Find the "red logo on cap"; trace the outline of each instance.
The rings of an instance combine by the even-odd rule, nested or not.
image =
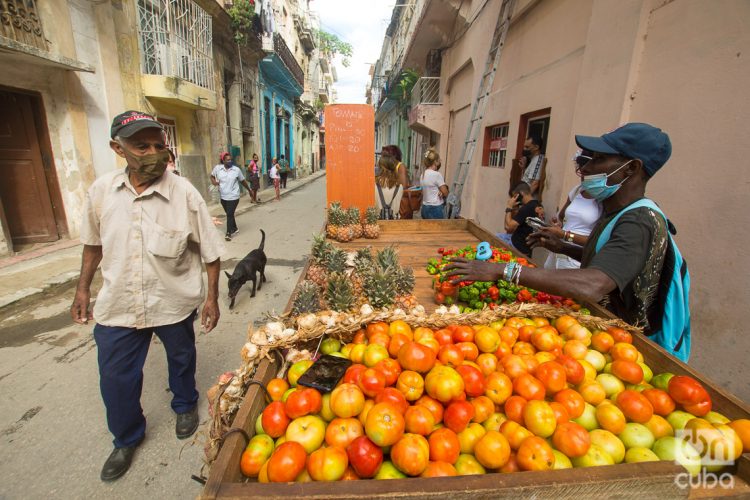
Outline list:
[[[144,120],[154,121],[152,117],[148,115],[142,114],[138,114],[140,115],[130,115],[132,116],[126,118],[121,121],[121,125],[125,125],[131,122],[139,120]]]

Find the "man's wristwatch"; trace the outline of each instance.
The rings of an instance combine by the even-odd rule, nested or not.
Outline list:
[[[572,232],[568,231],[566,231],[565,238],[565,240],[571,243],[573,243],[574,239],[574,235]]]

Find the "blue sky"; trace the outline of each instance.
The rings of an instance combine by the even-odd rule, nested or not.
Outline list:
[[[353,55],[348,68],[343,67],[339,57],[336,63],[338,81],[335,85],[339,103],[365,103],[365,87],[369,79],[369,64],[374,64],[379,56],[385,31],[396,0],[311,0],[310,5],[311,10],[319,12],[322,29],[336,35],[353,46]]]

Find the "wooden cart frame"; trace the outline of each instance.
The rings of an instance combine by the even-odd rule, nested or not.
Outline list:
[[[665,461],[547,471],[421,479],[417,478],[382,481],[367,480],[326,483],[294,483],[262,484],[245,479],[240,470],[240,459],[246,445],[244,437],[238,433],[232,433],[226,439],[211,470],[200,499],[261,498],[353,499],[376,498],[437,498],[449,495],[451,499],[475,498],[500,499],[523,498],[550,499],[598,499],[610,497],[644,499],[735,497],[750,498],[750,454],[744,454],[731,471],[736,486],[732,489],[683,488],[677,481],[685,471],[681,466]],[[370,245],[378,249],[396,243],[402,263],[413,266],[417,283],[414,294],[429,311],[432,302],[431,278],[424,269],[427,259],[434,256],[437,247],[456,248],[480,241],[488,241],[494,246],[505,247],[502,241],[471,220],[426,220],[380,221],[381,235],[378,240],[358,240],[338,246],[349,250]],[[712,397],[714,409],[731,419],[750,418],[750,407],[668,353],[645,336],[635,336],[634,343],[655,373],[668,372],[693,376],[702,382]],[[251,385],[233,421],[232,427],[244,429],[251,437],[254,433],[255,423],[266,404],[260,387]],[[264,384],[276,376],[279,366],[264,360],[258,367],[254,379]],[[596,304],[589,304],[592,314],[612,318],[612,314]],[[309,261],[298,280],[304,280]],[[291,307],[291,297],[286,309]]]

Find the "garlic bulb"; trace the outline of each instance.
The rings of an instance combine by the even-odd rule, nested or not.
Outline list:
[[[297,333],[296,332],[295,330],[291,328],[285,328],[281,333],[281,338],[284,339],[288,339]]]
[[[418,305],[411,309],[411,314],[415,316],[421,316],[425,315],[425,309],[423,305],[419,304]]]
[[[217,380],[220,385],[226,384],[228,382],[234,378],[235,374],[233,371],[227,371],[220,375]]]
[[[456,305],[451,305],[447,312],[450,314],[460,314],[460,310],[458,306]]]
[[[259,352],[258,348],[255,344],[251,342],[246,342],[241,350],[241,357],[247,364],[257,358]]]
[[[365,316],[373,314],[374,310],[370,304],[366,303],[360,307],[360,314]]]
[[[436,307],[435,313],[437,314],[444,315],[448,312],[448,308],[444,305],[442,305],[437,308]]]
[[[269,337],[273,336],[277,338],[281,337],[281,335],[285,327],[283,323],[279,322],[270,322],[265,325],[265,328]]]
[[[317,318],[315,314],[307,313],[297,318],[297,324],[300,329],[306,330],[314,328],[317,322]]]

